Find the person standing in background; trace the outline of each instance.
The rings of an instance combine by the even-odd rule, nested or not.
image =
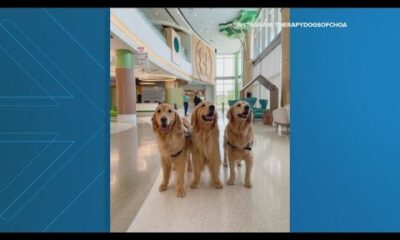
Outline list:
[[[189,116],[187,114],[189,106],[189,96],[185,93],[187,92],[183,92],[183,96],[184,112],[185,116]]]
[[[196,90],[195,95],[193,101],[194,101],[194,105],[197,106],[201,101],[202,103],[202,99],[198,96],[198,92]]]

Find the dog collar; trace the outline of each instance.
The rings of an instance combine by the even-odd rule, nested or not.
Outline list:
[[[247,150],[251,151],[252,149],[253,141],[252,141],[244,147],[243,150]],[[227,140],[227,144],[233,148],[236,149],[240,149],[240,148],[232,144],[228,141]]]
[[[174,158],[179,156],[183,151],[183,149],[174,154],[170,155],[170,156]]]

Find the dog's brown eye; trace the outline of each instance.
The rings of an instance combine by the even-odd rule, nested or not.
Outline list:
[[[161,112],[160,108],[158,111],[157,109],[157,113],[160,113]]]
[[[241,107],[241,104],[238,104],[237,107]]]
[[[202,104],[201,107],[205,107],[205,104]]]
[[[172,110],[170,109],[167,111],[170,113],[172,113]]]

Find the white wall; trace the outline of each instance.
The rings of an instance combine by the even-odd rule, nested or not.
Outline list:
[[[172,63],[172,50],[167,46],[166,41],[161,38],[160,34],[156,32],[151,24],[143,16],[137,8],[111,8],[111,16],[119,19],[129,31],[132,34],[140,41],[136,41],[123,31],[115,24],[111,20],[111,32],[117,36],[134,49],[145,44],[145,51],[150,50],[158,56],[155,57],[149,54],[149,60],[172,74],[176,75],[178,78],[191,81],[189,77],[176,69],[165,64],[164,62]],[[192,70],[191,63],[182,58],[179,68],[191,76]]]
[[[276,86],[278,87],[279,91],[278,93],[279,97],[278,103],[280,108],[281,106],[282,80],[281,78],[282,64],[282,47],[280,43],[277,47],[276,47],[253,68],[252,79],[255,79],[258,75],[262,75],[270,81]],[[265,99],[269,99],[269,91],[263,86],[257,82],[257,83],[253,84],[251,91],[254,97]],[[259,106],[258,100],[256,107],[260,107]],[[269,107],[270,101],[268,104],[268,109]]]

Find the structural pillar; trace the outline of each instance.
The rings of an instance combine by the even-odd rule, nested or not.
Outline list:
[[[166,101],[167,103],[172,105],[176,104],[178,108],[182,108],[183,106],[183,98],[182,94],[183,92],[183,88],[179,88],[178,85],[179,84],[175,81],[165,81],[165,91]]]
[[[290,104],[290,28],[286,27],[281,29],[281,33],[282,55],[282,87],[281,106],[286,106],[284,105]],[[281,10],[282,22],[290,22],[290,12],[289,8],[282,8]]]
[[[251,81],[253,76],[252,77],[252,72],[253,68],[251,56],[252,48],[251,49],[252,41],[252,30],[248,32],[247,32],[245,36],[245,45],[243,49],[243,69],[242,73],[243,77],[243,87],[247,83]],[[246,97],[246,93],[244,91],[240,93],[242,98]]]
[[[239,90],[240,92],[239,85],[239,58],[240,56],[238,51],[236,54],[235,52],[235,100],[238,100],[239,98]]]
[[[134,63],[133,56],[132,52],[126,49],[116,49],[116,90],[117,110],[119,114],[136,114],[136,86],[135,82],[134,69]]]

